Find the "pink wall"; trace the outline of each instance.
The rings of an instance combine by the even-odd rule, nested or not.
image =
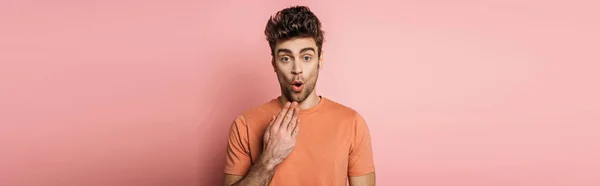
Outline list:
[[[301,2],[310,6],[321,18],[326,31],[325,62],[318,88],[319,93],[350,106],[362,113],[369,123],[373,138],[379,185],[439,186],[600,186],[600,56],[600,1],[473,1],[367,2],[342,4],[315,0]],[[116,0],[102,1],[18,1],[2,0],[0,7],[0,186],[112,186],[217,185],[221,183],[227,130],[231,121],[242,111],[278,95],[277,80],[270,67],[268,46],[262,34],[268,15],[296,1],[221,1],[217,2]]]

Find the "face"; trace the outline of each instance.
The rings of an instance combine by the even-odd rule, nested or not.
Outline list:
[[[296,101],[300,103],[315,92],[314,91],[318,77],[319,71],[322,66],[322,59],[318,56],[318,48],[313,38],[307,37],[303,38],[295,38],[277,43],[275,50],[273,65],[279,81],[282,93],[286,97],[288,101]]]

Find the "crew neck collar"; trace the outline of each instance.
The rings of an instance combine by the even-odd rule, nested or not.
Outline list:
[[[320,100],[316,105],[307,109],[300,110],[299,114],[303,115],[305,114],[309,114],[314,112],[320,109],[327,101],[327,100],[325,97],[321,96],[319,96]],[[283,107],[279,100],[279,97],[276,98],[271,101],[275,102],[275,104],[278,110],[281,110]]]

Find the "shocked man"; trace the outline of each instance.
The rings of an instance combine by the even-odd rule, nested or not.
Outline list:
[[[271,52],[273,69],[277,76],[281,90],[281,95],[263,104],[248,110],[237,117],[231,126],[228,141],[224,183],[227,186],[344,186],[348,183],[352,186],[375,186],[375,170],[369,129],[363,117],[353,109],[343,105],[316,93],[316,88],[319,72],[323,66],[322,49],[324,39],[320,21],[306,6],[296,6],[283,9],[270,18],[266,26],[265,33]]]

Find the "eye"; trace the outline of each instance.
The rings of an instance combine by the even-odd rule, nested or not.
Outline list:
[[[287,56],[285,56],[281,58],[281,61],[283,62],[287,62],[291,59]]]
[[[305,56],[304,59],[306,61],[310,61],[311,60],[311,56]]]

